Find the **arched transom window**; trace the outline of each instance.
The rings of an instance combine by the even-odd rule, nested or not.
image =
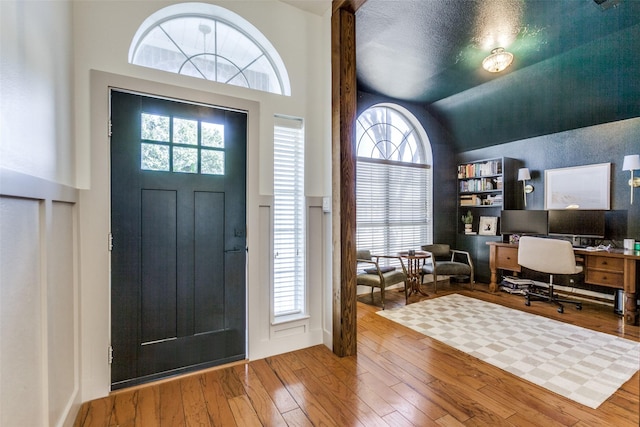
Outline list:
[[[356,151],[357,155],[356,180],[357,249],[369,249],[376,254],[395,254],[400,251],[411,249],[420,249],[421,245],[432,243],[432,157],[430,145],[425,131],[416,118],[408,111],[399,105],[387,104],[379,104],[367,109],[357,118],[356,131]]]
[[[160,10],[147,18],[139,28],[131,44],[129,54],[129,62],[133,64],[204,79],[289,96],[290,86],[288,75],[284,64],[277,51],[263,34],[245,19],[230,11],[215,5],[200,3],[184,3],[170,6]]]

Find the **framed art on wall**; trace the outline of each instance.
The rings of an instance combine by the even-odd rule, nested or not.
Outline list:
[[[605,163],[597,164],[545,170],[544,174],[545,180],[545,209],[563,209],[610,210],[610,201],[611,163]]]

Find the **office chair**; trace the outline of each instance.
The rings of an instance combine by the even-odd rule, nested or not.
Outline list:
[[[540,290],[535,287],[528,289],[525,294],[525,305],[530,306],[531,298],[534,297],[538,300],[549,302],[558,305],[557,312],[564,313],[564,307],[562,303],[568,303],[575,304],[578,310],[582,310],[582,304],[579,302],[559,298],[554,292],[553,274],[576,274],[582,272],[582,267],[576,265],[574,252],[571,243],[567,241],[549,238],[543,238],[524,236],[519,239],[518,260],[518,264],[526,268],[540,272],[550,274],[548,291]]]

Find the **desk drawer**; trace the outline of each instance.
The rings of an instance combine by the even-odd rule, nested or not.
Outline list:
[[[497,249],[496,268],[503,269],[513,271],[521,271],[521,267],[518,263],[518,253],[517,248],[510,248],[498,247]]]
[[[599,256],[587,256],[587,269],[597,269],[618,272],[622,273],[624,268],[624,259],[620,258],[607,257]]]
[[[622,272],[617,272],[603,271],[587,269],[585,277],[585,282],[593,284],[603,285],[605,286],[623,289],[624,277]]]

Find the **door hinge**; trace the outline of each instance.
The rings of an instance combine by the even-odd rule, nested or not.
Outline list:
[[[108,363],[111,364],[113,363],[113,347],[110,345],[108,348]]]
[[[112,251],[113,247],[113,236],[111,232],[109,232],[108,237],[108,250],[111,251]]]
[[[110,138],[112,135],[112,124],[111,120],[109,120],[108,127],[108,137]]]

